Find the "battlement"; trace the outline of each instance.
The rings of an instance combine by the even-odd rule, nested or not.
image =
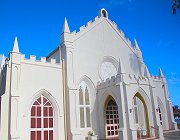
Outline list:
[[[155,81],[161,81],[163,79],[161,77],[153,75],[151,75],[151,78]]]
[[[119,77],[115,76],[110,77],[112,78],[107,78],[106,81],[98,82],[97,84],[97,88],[100,89],[112,86],[119,82],[119,80],[120,82]]]
[[[100,23],[101,21],[106,20],[110,23],[111,27],[112,25],[114,29],[116,29],[117,32],[122,38],[129,48],[135,53],[134,45],[132,43],[129,38],[127,38],[122,30],[118,29],[118,28],[117,24],[113,21],[112,21],[109,19],[105,17],[101,16],[97,16],[93,19],[95,20],[91,20],[86,23],[86,24],[81,26],[77,32],[76,31],[75,29],[73,32],[70,33],[75,36],[78,35],[80,35],[86,32],[86,30],[87,32],[89,28],[95,25],[97,24],[95,23]],[[101,10],[103,10],[102,8]]]
[[[86,25],[83,25],[80,27],[78,32],[76,32],[76,30],[71,33],[75,35],[80,33],[85,30],[97,21],[102,17],[97,17],[99,16],[95,17],[93,21],[91,20],[86,23]]]
[[[148,79],[147,77],[143,77],[135,75],[127,74],[122,76],[124,77],[123,79],[127,80],[129,84],[134,84],[143,85],[147,85],[149,84]],[[111,78],[107,78],[106,81],[102,81],[101,83],[100,80],[97,84],[97,88],[100,89],[106,88],[112,86],[113,86],[120,82],[121,80],[121,76],[119,75],[115,75],[117,76],[112,76]]]
[[[25,55],[23,54],[21,54],[21,62],[23,63],[34,64],[39,65],[50,66],[54,66],[52,67],[56,66],[57,66],[57,67],[61,65],[60,63],[56,63],[56,59],[50,59],[50,61],[47,61],[46,57],[41,57],[40,60],[37,60],[35,55],[30,55],[29,59],[25,58]]]

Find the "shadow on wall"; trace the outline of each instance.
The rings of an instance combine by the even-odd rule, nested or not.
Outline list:
[[[137,72],[139,68],[138,65],[138,60],[134,53],[130,54],[129,55],[130,67],[136,72]]]
[[[1,97],[4,93],[5,95],[6,83],[6,68],[5,66],[1,72],[0,77],[0,95]]]
[[[98,119],[103,119],[101,118],[97,118],[100,117],[96,115],[99,115],[97,111],[97,105],[98,107],[97,103],[97,99],[96,97],[94,104],[94,108],[93,108],[91,113],[92,123],[92,129],[95,133],[95,135],[98,135],[99,134],[98,127],[99,124],[96,124],[99,122]]]

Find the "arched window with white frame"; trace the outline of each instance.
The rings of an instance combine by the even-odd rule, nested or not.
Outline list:
[[[42,95],[38,97],[37,100],[35,100],[31,108],[31,111],[30,116],[31,114],[30,121],[30,140],[53,140],[54,138],[54,113],[52,104],[50,102],[45,96]]]
[[[91,106],[90,101],[91,103],[90,98],[90,90],[87,84],[83,81],[82,81],[79,86],[79,102],[80,118],[80,128],[90,128],[91,126],[91,119],[90,110]]]

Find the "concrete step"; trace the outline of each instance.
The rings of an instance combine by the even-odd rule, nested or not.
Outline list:
[[[159,140],[155,137],[147,137],[145,138],[138,138],[138,140]]]

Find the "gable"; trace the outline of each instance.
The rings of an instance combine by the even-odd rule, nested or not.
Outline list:
[[[99,67],[101,63],[105,57],[112,57],[118,62],[120,58],[124,66],[126,73],[131,74],[140,75],[139,72],[139,68],[138,59],[129,41],[128,41],[124,38],[123,33],[116,28],[115,24],[112,23],[109,19],[101,17],[89,26],[82,30],[78,33],[76,33],[73,39],[74,53],[74,59],[75,75],[77,75],[77,77],[80,77],[82,73],[92,75],[93,78],[94,76],[95,81],[100,80],[99,75]],[[79,63],[83,69],[79,70]],[[81,74],[78,72],[81,71]]]

